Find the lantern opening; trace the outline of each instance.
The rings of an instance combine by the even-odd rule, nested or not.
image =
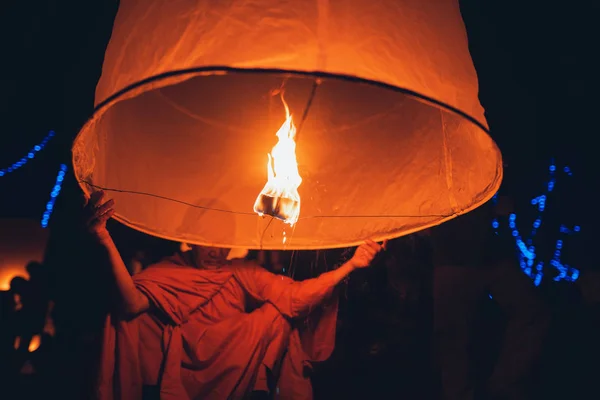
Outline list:
[[[278,141],[268,156],[267,169],[267,182],[255,201],[254,211],[261,216],[269,215],[293,226],[298,220],[300,212],[300,196],[298,192],[298,188],[302,181],[298,168],[296,156],[296,145],[295,141],[296,131],[292,116],[281,92],[281,97],[286,113],[286,120],[276,134]]]

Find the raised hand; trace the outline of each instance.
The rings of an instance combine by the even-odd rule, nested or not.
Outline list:
[[[385,250],[387,245],[387,241],[384,241],[381,245],[371,240],[367,240],[364,244],[360,245],[356,250],[352,258],[348,262],[355,268],[364,268],[370,266],[375,258],[379,255]]]
[[[100,241],[104,240],[110,237],[108,230],[106,228],[106,222],[114,213],[114,200],[105,200],[105,196],[103,191],[95,191],[90,197],[86,199],[85,205],[83,211],[83,221],[86,231],[90,233],[94,238]]]

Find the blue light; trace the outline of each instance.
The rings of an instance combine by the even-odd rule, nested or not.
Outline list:
[[[43,214],[41,222],[41,226],[45,229],[48,225],[48,223],[53,210],[56,199],[60,192],[62,183],[64,180],[65,173],[67,170],[66,164],[61,164],[60,169],[57,175],[56,182],[54,186],[50,195],[50,200],[47,202],[46,209]]]
[[[22,157],[19,161],[13,163],[12,166],[6,168],[0,169],[0,177],[4,176],[8,173],[14,172],[16,170],[20,168],[28,162],[28,160],[33,159],[37,153],[43,148],[45,143],[51,138],[55,135],[54,131],[50,131],[43,140],[40,144],[36,145],[28,152],[26,156]]]
[[[492,198],[492,203],[493,205],[497,204],[498,198],[498,192],[496,192]]]
[[[509,215],[508,219],[512,234],[515,240],[520,267],[526,275],[533,279],[536,286],[540,285],[543,278],[544,263],[541,261],[536,261],[537,256],[535,252],[535,248],[533,239],[542,224],[542,220],[541,216],[545,210],[546,206],[547,194],[555,188],[554,172],[556,171],[556,166],[553,161],[549,167],[550,174],[550,178],[546,187],[546,193],[539,195],[531,200],[531,204],[537,208],[538,214],[532,225],[532,230],[528,238],[522,238],[519,233],[516,222],[517,217],[514,213]],[[564,280],[573,282],[579,278],[579,270],[568,265],[561,263],[560,258],[562,253],[561,250],[564,245],[563,240],[556,240],[556,246],[553,257],[549,265],[557,270],[559,274],[553,279],[556,281]],[[558,233],[572,235],[581,229],[579,225],[574,226],[572,231],[564,225],[560,225]],[[568,167],[564,167],[563,170],[568,176],[572,176],[572,170]],[[496,229],[500,224],[495,218],[491,225]],[[533,273],[531,269],[535,264],[537,272]]]
[[[579,270],[575,269],[574,270],[572,274],[571,279],[573,281],[577,280],[577,279],[579,276]]]

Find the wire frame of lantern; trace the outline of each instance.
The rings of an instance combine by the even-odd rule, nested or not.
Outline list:
[[[397,237],[433,226],[473,209],[492,198],[502,179],[502,156],[490,136],[477,95],[478,86],[457,1],[384,0],[238,1],[234,2],[122,0],[120,4],[97,89],[95,113],[76,138],[73,148],[74,171],[84,191],[106,188],[117,202],[115,218],[128,226],[153,235],[182,242],[235,248],[294,249],[350,247],[369,237],[379,240]],[[293,183],[297,194],[276,186]],[[285,152],[275,149],[284,137],[288,146]]]

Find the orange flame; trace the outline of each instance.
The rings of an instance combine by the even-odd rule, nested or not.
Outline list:
[[[302,180],[298,170],[296,155],[296,144],[295,140],[296,130],[289,108],[283,97],[283,92],[281,92],[281,99],[284,105],[286,113],[286,119],[276,134],[278,141],[268,156],[267,169],[267,182],[255,202],[254,211],[260,215],[269,214],[293,226],[298,220],[300,212],[300,197],[298,190]],[[272,204],[266,208],[265,204],[265,197],[270,199]]]

